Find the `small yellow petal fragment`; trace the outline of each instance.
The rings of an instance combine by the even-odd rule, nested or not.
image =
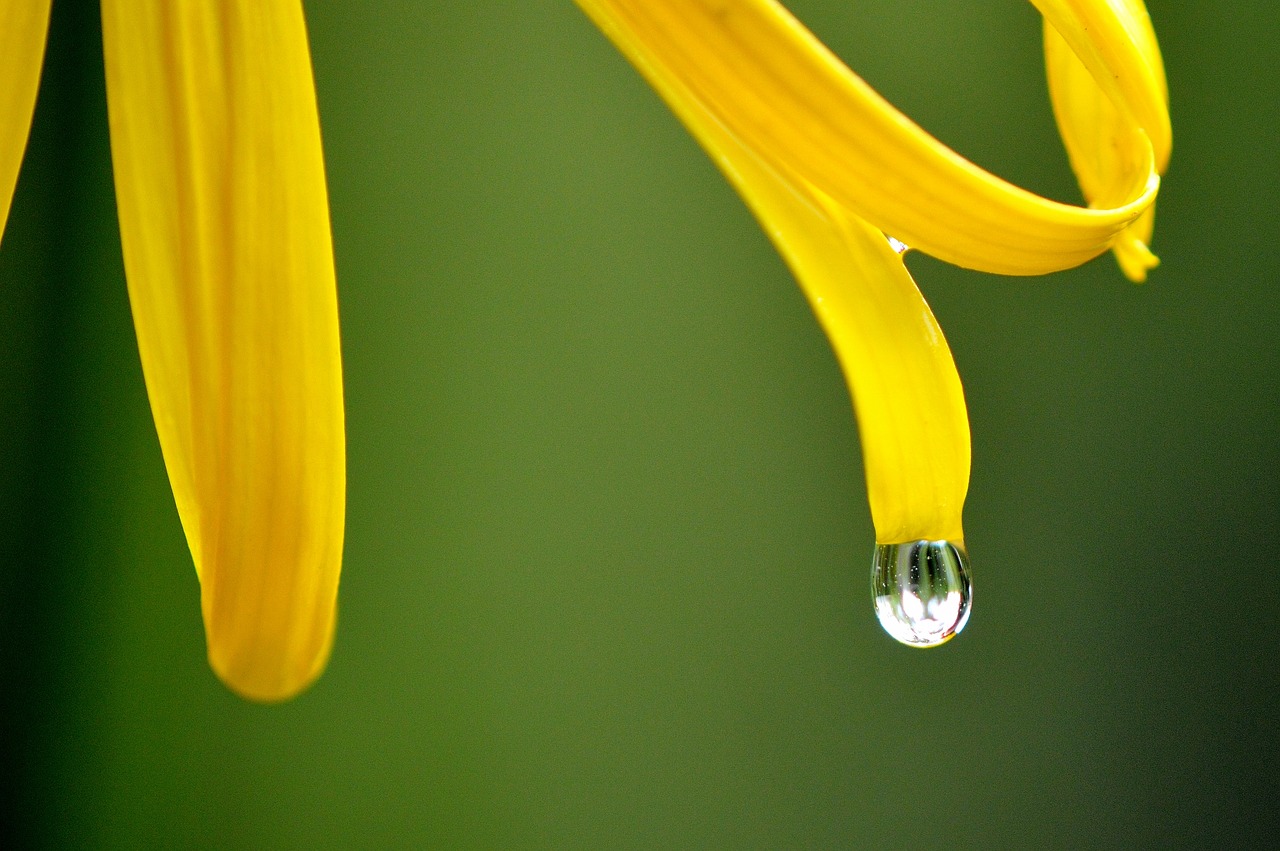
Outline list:
[[[661,48],[655,52],[646,32],[632,31],[628,17],[615,14],[615,3],[581,1],[580,5],[640,69],[735,185],[795,273],[833,344],[851,390],[861,432],[870,504],[879,542],[889,544],[925,539],[963,542],[961,516],[970,470],[969,428],[961,385],[948,347],[928,307],[892,246],[880,231],[851,214],[811,184],[793,173],[780,171],[741,140],[685,83],[682,67],[671,66]]]
[[[210,663],[229,688],[246,697],[266,701],[287,699],[306,687],[325,666],[333,634],[344,525],[345,448],[337,304],[318,118],[304,21],[300,0],[104,0],[102,4],[110,122],[118,206],[130,296],[149,396],[176,501],[199,576]]]
[[[50,0],[0,0],[0,237],[4,229],[30,128],[37,94],[48,27]]]

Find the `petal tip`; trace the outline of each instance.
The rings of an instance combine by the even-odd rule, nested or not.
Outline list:
[[[208,663],[218,679],[232,692],[243,699],[260,704],[279,704],[294,699],[310,688],[325,670],[331,654],[335,624],[331,619],[320,645],[302,652],[283,652],[274,648],[233,646],[228,642],[216,642],[213,634],[208,635]]]
[[[1135,238],[1128,238],[1117,242],[1113,248],[1116,259],[1122,271],[1128,279],[1134,283],[1142,283],[1146,281],[1148,272],[1160,264],[1159,258],[1153,253],[1143,241]]]

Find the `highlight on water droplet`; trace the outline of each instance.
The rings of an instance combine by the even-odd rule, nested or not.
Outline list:
[[[900,256],[904,254],[911,249],[907,244],[893,237],[886,234],[886,238],[889,243],[891,248]]]
[[[907,646],[924,648],[938,646],[958,634],[966,625],[972,605],[972,589],[967,555],[962,544],[945,540],[918,540],[904,543],[877,545],[873,562],[871,580],[873,600],[879,622],[888,634]]]

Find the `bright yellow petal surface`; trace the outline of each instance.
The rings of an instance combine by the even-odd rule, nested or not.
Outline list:
[[[305,27],[300,0],[102,0],[112,148],[126,271],[145,378],[170,479],[199,576],[210,663],[231,690],[257,700],[284,700],[307,686],[324,668],[333,634],[344,525],[345,451],[337,304],[319,127]]]
[[[931,313],[898,256],[881,232],[850,214],[807,181],[779,171],[747,145],[686,84],[683,67],[674,67],[644,36],[630,29],[632,18],[618,13],[619,3],[580,1],[582,7],[644,74],[710,154],[746,200],[795,273],[832,342],[851,389],[861,433],[872,514],[880,544],[944,538],[962,545],[961,513],[968,483],[970,460],[969,430],[962,390],[949,349]]]
[[[0,237],[3,233],[31,123],[39,82],[48,26],[50,0],[0,0]]]
[[[634,61],[662,67],[712,116],[779,173],[794,173],[850,211],[915,248],[958,265],[1002,274],[1038,274],[1071,267],[1102,253],[1152,202],[1159,184],[1151,145],[1124,177],[1115,202],[1107,207],[1082,208],[1043,199],[985,172],[939,143],[876,94],[774,0],[581,0],[580,5],[605,26]]]

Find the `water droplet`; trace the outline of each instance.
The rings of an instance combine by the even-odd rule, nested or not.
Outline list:
[[[970,613],[972,602],[972,589],[967,555],[962,545],[944,540],[918,540],[899,544],[877,545],[872,568],[872,593],[877,616],[884,630],[901,643],[915,647],[933,647],[946,642],[964,628]]]
[[[885,235],[892,249],[900,256],[904,254],[911,249],[907,244],[891,236]]]

